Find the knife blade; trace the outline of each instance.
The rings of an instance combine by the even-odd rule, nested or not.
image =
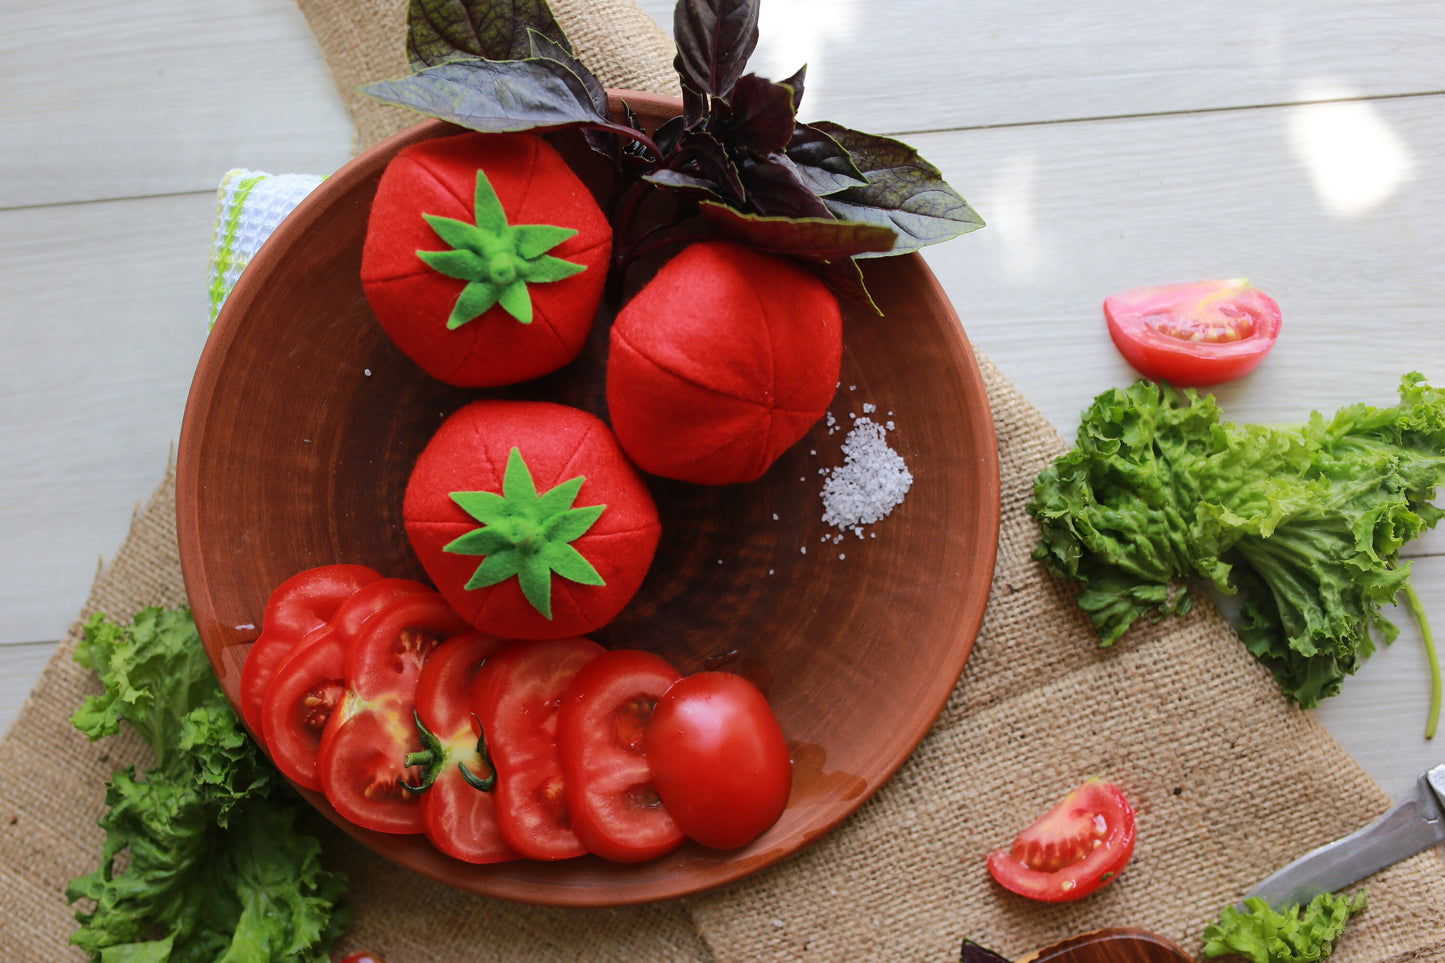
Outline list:
[[[1349,835],[1315,849],[1267,877],[1246,894],[1245,898],[1260,897],[1278,911],[1294,904],[1304,904],[1320,893],[1337,891],[1399,861],[1445,841],[1445,763],[1421,774],[1411,795],[1404,797],[1376,821]],[[1243,901],[1236,907],[1243,911]]]

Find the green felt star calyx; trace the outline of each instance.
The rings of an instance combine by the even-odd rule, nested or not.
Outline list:
[[[417,250],[417,256],[431,268],[448,277],[469,282],[458,297],[446,322],[449,331],[460,327],[498,304],[521,324],[530,324],[534,316],[528,285],[562,280],[585,270],[585,265],[576,264],[545,253],[578,233],[575,229],[551,225],[509,225],[502,205],[483,169],[477,170],[474,204],[474,224],[451,218],[427,214],[422,215],[433,230],[452,249],[441,251]]]
[[[471,590],[493,586],[515,576],[525,598],[543,617],[551,619],[551,574],[583,585],[602,585],[606,583],[588,560],[570,544],[590,529],[607,506],[603,505],[572,507],[586,476],[576,476],[539,495],[530,471],[517,447],[510,449],[501,492],[479,491],[449,493],[454,502],[482,525],[444,545],[444,551],[484,557],[464,587]]]

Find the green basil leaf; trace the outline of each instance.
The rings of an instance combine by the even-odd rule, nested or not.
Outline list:
[[[818,122],[812,126],[837,141],[851,156],[868,181],[868,187],[855,187],[824,197],[826,205],[838,218],[887,224],[899,232],[899,243],[891,253],[900,255],[983,227],[983,219],[943,180],[938,169],[921,157],[913,147],[888,138],[859,132],[828,122]]]
[[[361,91],[381,102],[408,107],[428,116],[446,120],[469,129],[487,132],[510,132],[584,124],[613,125],[609,118],[599,115],[583,82],[576,76],[553,61],[538,59],[499,62],[472,59],[449,62],[424,69],[407,77],[366,85]]]
[[[406,53],[413,72],[458,59],[479,58],[496,61],[523,60],[531,56],[530,32],[534,31],[570,52],[571,47],[544,0],[411,0],[408,10]]]
[[[679,49],[675,63],[681,79],[698,91],[726,98],[742,73],[757,43],[760,0],[679,0],[674,14],[674,38]]]
[[[700,212],[715,233],[763,251],[818,260],[848,258],[864,252],[883,253],[891,249],[897,236],[891,229],[874,224],[841,221],[830,218],[799,218],[771,217],[741,212],[716,202],[705,201],[700,204]]]

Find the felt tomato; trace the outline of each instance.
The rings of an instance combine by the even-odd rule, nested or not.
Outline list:
[[[277,667],[304,636],[327,623],[340,605],[362,586],[380,579],[380,574],[369,567],[349,564],[330,564],[305,570],[287,579],[271,593],[263,611],[261,632],[248,651],[242,670],[239,700],[243,718],[251,732],[260,738],[263,733],[261,716],[265,690]]]
[[[707,847],[731,850],[747,845],[773,825],[785,810],[791,789],[791,759],[782,731],[764,695],[751,683],[737,674],[708,670],[685,677],[669,687],[658,701],[644,735],[644,747],[658,796],[686,835]]]
[[[681,844],[685,836],[658,797],[644,749],[644,736],[656,702],[680,676],[663,658],[646,651],[620,649],[602,653],[581,668],[567,688],[558,711],[557,742],[561,760],[568,816],[573,830],[588,850],[606,859],[623,862],[637,862],[663,855]]]
[[[486,400],[469,403],[446,420],[419,455],[408,481],[403,503],[404,528],[415,552],[437,589],[470,624],[504,638],[553,638],[587,633],[613,618],[639,588],[651,562],[661,530],[656,507],[641,478],[627,460],[606,424],[584,411],[552,403]]]
[[[1135,845],[1135,813],[1117,786],[1092,778],[1081,785],[1017,836],[1009,849],[992,852],[987,858],[988,871],[999,884],[1014,893],[1045,902],[1070,901],[1089,894],[1115,878],[1129,860]]]
[[[1241,376],[1254,369],[1275,343],[1281,327],[1281,310],[1275,301],[1242,278],[1141,288],[1106,298],[1104,311],[1110,335],[1122,355],[1134,368],[1147,377],[1180,386],[1208,386]]]
[[[465,133],[426,141],[403,149],[386,166],[373,201],[362,251],[361,282],[372,311],[393,342],[429,375],[458,386],[488,386],[519,382],[554,370],[575,358],[585,341],[603,290],[611,245],[611,227],[590,193],[553,147],[534,134]]]
[[[473,701],[496,773],[495,800],[497,825],[508,845],[523,856],[544,861],[582,856],[587,850],[569,824],[564,778],[557,742],[557,716],[564,693],[579,670],[604,651],[601,646],[583,637],[509,643],[487,659],[474,682]]]
[[[495,777],[476,714],[472,710],[472,692],[476,676],[486,658],[502,643],[496,637],[474,631],[450,639],[427,658],[418,680],[415,696],[416,721],[423,749],[403,761],[423,768],[418,783],[404,786],[417,793],[426,837],[442,852],[467,862],[481,864],[516,859],[516,855],[502,838],[495,819],[493,792]]]
[[[628,456],[644,471],[689,482],[721,484],[755,480],[823,415],[837,388],[842,348],[841,315],[837,300],[821,281],[794,263],[729,242],[703,242],[689,245],[676,255],[622,308],[611,330],[606,375],[606,394],[611,424]]]

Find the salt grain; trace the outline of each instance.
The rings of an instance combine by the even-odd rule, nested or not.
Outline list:
[[[823,522],[840,529],[857,531],[861,526],[878,522],[901,502],[911,486],[912,476],[901,456],[889,447],[886,438],[886,429],[866,417],[856,418],[842,446],[844,464],[830,472],[821,492],[824,507]]]

